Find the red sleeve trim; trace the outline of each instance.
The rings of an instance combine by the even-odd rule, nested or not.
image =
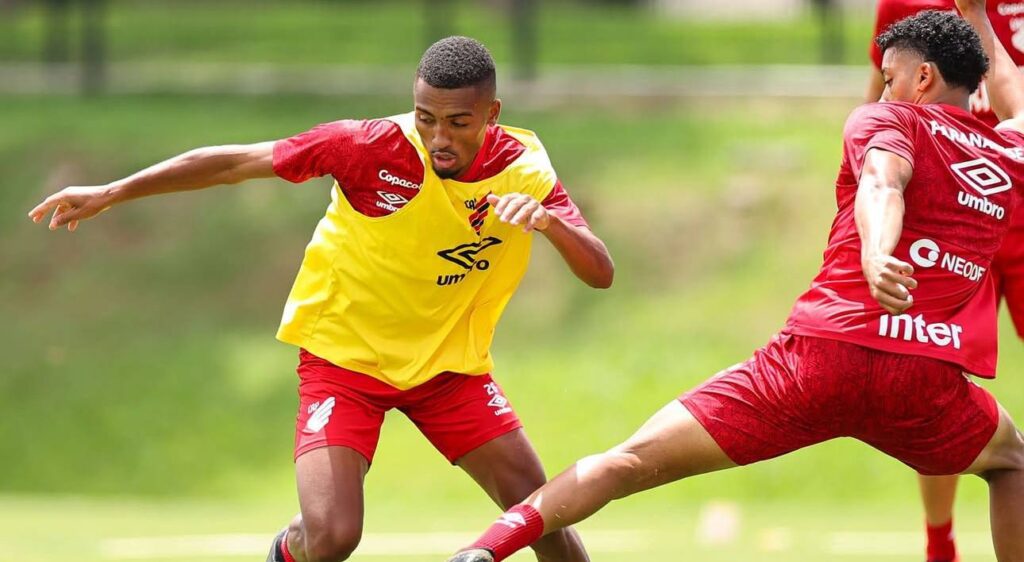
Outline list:
[[[548,211],[564,221],[574,226],[588,228],[589,230],[589,225],[578,208],[562,185],[560,181],[556,181],[556,183],[547,197],[541,203]]]
[[[348,163],[353,160],[353,151],[366,135],[366,121],[337,121],[319,125],[307,131],[275,143],[273,158],[273,168],[278,177],[294,183],[300,183],[312,178],[328,175],[339,176],[343,174]]]
[[[526,148],[521,142],[499,126],[493,125],[488,127],[484,142],[470,166],[458,177],[457,181],[469,183],[485,180],[500,173],[525,152]]]
[[[879,149],[891,152],[905,159],[913,166],[915,165],[915,142],[918,118],[913,109],[905,104],[893,103],[870,103],[858,107],[851,115],[847,122],[844,132],[844,147],[845,159],[853,176],[859,180],[866,154],[871,149]]]

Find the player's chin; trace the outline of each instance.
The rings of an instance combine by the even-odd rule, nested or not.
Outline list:
[[[432,159],[432,166],[436,175],[443,179],[451,179],[457,177],[462,171],[464,167],[459,165],[457,158],[441,159],[436,157]]]

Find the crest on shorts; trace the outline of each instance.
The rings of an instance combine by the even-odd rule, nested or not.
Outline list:
[[[327,424],[333,411],[335,401],[335,397],[329,397],[321,403],[317,403],[311,404],[307,410],[310,414],[303,432],[309,434],[315,434],[322,430]]]

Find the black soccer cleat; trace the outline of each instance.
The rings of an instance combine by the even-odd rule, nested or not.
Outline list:
[[[447,561],[449,562],[494,562],[493,554],[489,550],[477,548],[477,549],[464,550],[456,554]]]
[[[285,562],[285,561],[282,551],[282,542],[284,539],[287,531],[287,527],[283,529],[274,537],[266,562]]]

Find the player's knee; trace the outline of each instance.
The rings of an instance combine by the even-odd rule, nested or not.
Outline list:
[[[343,525],[339,525],[311,532],[307,528],[305,545],[308,562],[342,562],[348,559],[356,549],[361,539],[361,529]]]
[[[990,481],[1008,472],[1024,471],[1024,436],[1014,426],[1011,431],[1007,431],[1005,437],[999,440],[991,445],[984,462],[985,469],[977,473],[984,479]]]
[[[1008,447],[1007,455],[1009,467],[1015,470],[1024,470],[1024,435],[1022,435],[1020,431],[1015,428],[1012,439],[1012,445]]]
[[[998,455],[1000,463],[996,468],[1012,470],[1024,470],[1024,437],[1018,429],[1009,421],[1009,431],[1006,432],[1005,438],[1001,439],[998,448]]]

